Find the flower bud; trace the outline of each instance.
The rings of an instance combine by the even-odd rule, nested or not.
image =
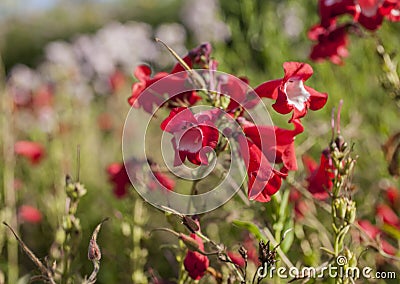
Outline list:
[[[356,217],[356,203],[354,201],[350,200],[349,199],[346,209],[346,219],[350,224],[354,222]]]
[[[179,234],[179,239],[181,239],[186,246],[190,251],[199,251],[200,247],[199,243],[194,239],[193,238],[182,233]]]

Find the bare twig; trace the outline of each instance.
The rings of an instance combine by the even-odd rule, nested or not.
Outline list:
[[[22,249],[25,253],[32,261],[40,271],[42,275],[48,282],[52,284],[56,284],[55,280],[54,282],[52,271],[43,264],[29,248],[15,232],[12,227],[5,222],[3,222],[4,225],[8,227],[15,237]]]

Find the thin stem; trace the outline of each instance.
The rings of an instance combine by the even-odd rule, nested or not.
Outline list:
[[[341,112],[343,104],[343,99],[341,99],[339,103],[337,114],[337,135],[340,135],[340,124]]]

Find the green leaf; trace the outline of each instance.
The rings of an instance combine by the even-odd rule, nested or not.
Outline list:
[[[393,226],[386,224],[384,224],[382,228],[382,230],[386,233],[399,240],[400,238],[400,230]]]
[[[233,223],[236,226],[243,229],[248,230],[251,234],[257,238],[257,240],[262,240],[266,242],[268,241],[268,240],[261,230],[258,226],[251,222],[247,221],[234,220]]]

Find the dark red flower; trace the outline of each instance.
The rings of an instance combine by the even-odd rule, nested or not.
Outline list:
[[[264,154],[271,163],[283,163],[283,166],[288,170],[297,170],[297,163],[294,144],[295,136],[303,132],[304,128],[299,120],[297,119],[292,121],[294,128],[293,130],[284,129],[274,126],[258,126],[253,124],[247,123],[243,125],[243,132]]]
[[[377,240],[378,238],[379,237],[381,249],[388,254],[392,255],[396,255],[397,251],[398,250],[385,240],[381,238],[380,237],[382,233],[380,229],[372,224],[367,220],[359,220],[358,223],[359,225],[367,235],[368,237],[372,239]]]
[[[334,178],[334,174],[332,170],[332,166],[330,162],[329,154],[325,150],[321,155],[320,162],[319,166],[312,158],[307,156],[303,156],[303,163],[309,174],[307,179],[308,183],[308,190],[312,193],[315,198],[320,199],[324,199],[329,197],[329,192],[332,188],[333,184],[332,179]]]
[[[303,117],[306,115],[308,109],[317,110],[321,108],[326,104],[327,98],[327,94],[318,92],[310,87],[304,85],[304,82],[312,76],[313,70],[311,66],[305,63],[295,62],[285,62],[283,65],[285,75],[284,78],[266,82],[257,87],[254,91],[261,97],[265,97],[276,100],[272,107],[280,114],[287,114],[293,111],[292,120]]]
[[[114,195],[118,198],[122,198],[126,196],[128,188],[131,185],[130,180],[125,167],[123,163],[111,163],[107,168],[107,172],[109,176],[109,180],[114,186],[113,191]]]
[[[342,58],[348,56],[348,52],[347,48],[348,42],[347,31],[347,27],[343,26],[326,29],[319,25],[315,25],[317,26],[312,27],[308,33],[308,36],[311,40],[318,41],[313,47],[310,55],[310,59],[316,61],[320,61],[325,59],[329,59],[332,63],[337,64],[343,64]]]
[[[188,250],[184,260],[184,266],[189,275],[192,279],[197,280],[201,279],[204,275],[206,271],[209,266],[209,260],[206,256],[199,253],[199,252]],[[193,234],[193,233],[189,236],[197,242],[199,246],[199,250],[204,251],[204,246],[203,242],[201,238],[195,234]]]
[[[321,26],[325,28],[328,28],[336,24],[337,17],[341,15],[347,14],[354,17],[358,14],[357,7],[354,2],[354,0],[319,0],[319,10]]]
[[[266,202],[270,201],[272,195],[276,193],[281,188],[281,179],[287,175],[287,174],[278,171],[273,168],[268,160],[260,149],[251,141],[243,136],[239,136],[238,139],[241,153],[247,168],[248,184],[248,196],[250,200],[255,200],[261,202]]]
[[[45,153],[44,149],[42,145],[38,143],[29,141],[19,141],[15,143],[14,148],[14,152],[18,155],[24,156],[25,157],[29,159],[32,164],[38,164],[43,158],[45,154]]]
[[[191,110],[185,107],[173,109],[165,120],[161,124],[161,129],[174,135],[172,139],[172,143],[175,150],[175,158],[174,165],[179,166],[184,162],[186,158],[192,163],[197,165],[204,164],[208,164],[207,152],[216,147],[218,142],[219,133],[208,113],[204,112],[194,115]]]
[[[29,205],[21,205],[23,206],[19,207],[18,214],[19,217],[22,221],[30,223],[40,223],[42,219],[42,215],[40,211],[34,207]]]
[[[379,219],[384,223],[397,228],[400,230],[400,219],[397,215],[390,207],[385,204],[379,204],[376,209],[376,213]]]

